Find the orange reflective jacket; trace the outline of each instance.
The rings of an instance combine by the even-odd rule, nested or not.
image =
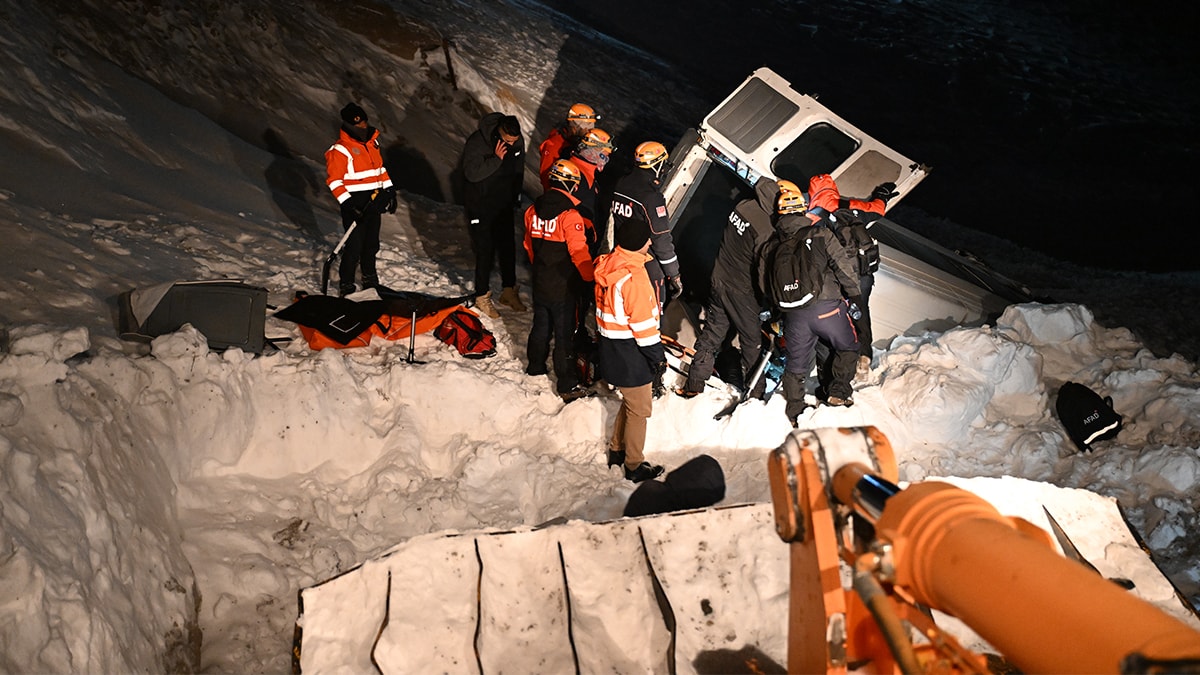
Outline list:
[[[645,268],[645,262],[651,258],[647,254],[628,251],[619,247],[608,254],[599,256],[595,262],[595,292],[597,329],[601,336],[613,340],[632,339],[640,346],[651,346],[661,342],[659,331],[659,306],[658,299]]]
[[[343,128],[339,135],[339,140],[326,151],[327,184],[339,204],[349,199],[351,192],[361,192],[392,187],[392,182],[381,157],[378,140],[379,132],[374,130],[369,140],[364,142],[353,138]]]

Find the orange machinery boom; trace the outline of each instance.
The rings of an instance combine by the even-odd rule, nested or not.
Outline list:
[[[936,626],[923,606],[956,616],[999,650],[1006,660],[1028,673],[1200,672],[1200,633],[1081,565],[1058,554],[1045,531],[1023,520],[1005,517],[982,498],[949,484],[931,481],[901,489],[895,485],[896,466],[889,441],[876,428],[795,431],[768,459],[777,530],[791,546],[791,592],[789,626],[789,672],[843,673],[852,668],[872,672],[989,672],[985,658],[965,649]],[[843,586],[841,562],[853,569],[852,593]],[[912,645],[910,626],[925,638],[919,646]]]

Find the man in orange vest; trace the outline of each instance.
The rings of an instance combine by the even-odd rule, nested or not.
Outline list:
[[[636,483],[655,478],[663,473],[663,467],[646,462],[643,454],[648,420],[652,411],[652,383],[667,363],[659,331],[659,301],[646,269],[651,236],[649,225],[642,219],[630,218],[619,224],[614,234],[615,249],[595,260],[595,294],[599,365],[603,378],[620,391],[623,403],[615,418],[607,455],[608,466],[622,464],[626,479]]]
[[[595,393],[579,383],[574,342],[581,295],[593,282],[593,262],[588,250],[584,221],[578,210],[578,202],[573,195],[581,181],[581,170],[568,158],[555,161],[547,175],[550,188],[525,211],[524,247],[532,263],[533,318],[527,345],[528,365],[526,373],[530,375],[547,374],[546,363],[552,337],[554,344],[552,359],[558,393],[567,403]]]
[[[327,185],[339,203],[344,231],[355,228],[346,241],[339,265],[339,294],[344,296],[356,291],[355,275],[361,265],[363,288],[381,288],[376,268],[376,256],[380,247],[381,212],[394,213],[397,207],[395,189],[381,157],[378,129],[368,125],[367,113],[356,103],[350,102],[340,111],[342,122],[338,140],[326,151]]]

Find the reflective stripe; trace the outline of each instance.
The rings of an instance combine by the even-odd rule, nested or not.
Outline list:
[[[633,332],[628,330],[615,330],[598,327],[598,332],[603,336],[610,339],[633,339],[634,337]]]
[[[670,258],[665,260],[659,260],[660,264],[665,265],[667,265],[673,263],[677,261],[677,256],[674,256]]]
[[[655,335],[636,338],[635,341],[639,346],[650,346],[661,342],[661,336],[656,333]]]
[[[783,309],[789,309],[802,306],[806,304],[814,297],[814,293],[809,293],[799,300],[791,302],[779,302],[780,307]]]
[[[643,321],[630,324],[631,329],[638,331],[643,331],[653,327],[657,327],[659,323],[657,317],[653,317],[653,318]]]

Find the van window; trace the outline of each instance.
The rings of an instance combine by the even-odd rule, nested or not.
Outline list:
[[[815,175],[832,173],[849,157],[858,149],[860,143],[830,124],[822,122],[809,127],[775,158],[772,164],[772,172],[778,177],[794,181],[803,188],[806,188],[810,178]]]
[[[710,115],[707,124],[730,140],[742,152],[753,153],[799,110],[799,106],[755,76],[751,79],[722,106]]]

